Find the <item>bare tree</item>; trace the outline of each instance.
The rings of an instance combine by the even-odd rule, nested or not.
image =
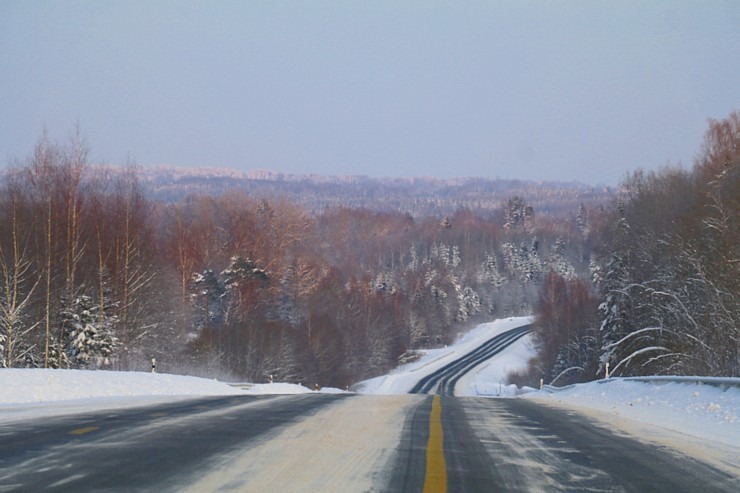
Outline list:
[[[115,252],[112,260],[111,281],[116,297],[119,302],[117,314],[119,338],[122,344],[119,364],[128,370],[131,364],[130,355],[140,347],[143,338],[154,328],[147,320],[147,307],[149,302],[155,301],[147,298],[147,291],[156,275],[150,248],[152,236],[148,219],[150,207],[140,188],[134,166],[129,166],[117,178],[113,192],[114,196],[113,200],[116,214],[112,219],[115,229]]]
[[[52,284],[53,276],[52,266],[54,258],[53,252],[54,230],[53,226],[54,208],[54,182],[60,160],[58,150],[49,141],[48,134],[45,130],[35,147],[31,161],[28,167],[29,181],[33,190],[33,199],[36,207],[34,216],[34,220],[37,242],[36,246],[38,271],[43,272],[43,279],[42,283],[44,299],[43,307],[44,345],[44,368],[52,366],[52,302],[53,288]]]
[[[10,181],[2,196],[7,200],[1,209],[10,216],[2,219],[4,224],[9,227],[10,245],[4,246],[5,237],[0,239],[0,342],[4,347],[0,356],[0,366],[12,367],[26,358],[33,349],[33,344],[25,338],[40,324],[31,321],[28,313],[35,292],[41,279],[33,268],[33,263],[28,253],[31,236],[31,230],[22,226],[27,223],[28,206],[17,179],[17,173],[14,169],[10,176]],[[17,350],[25,346],[25,349]]]

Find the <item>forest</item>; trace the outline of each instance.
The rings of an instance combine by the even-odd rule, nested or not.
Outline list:
[[[740,112],[734,111],[724,120],[710,120],[703,144],[692,169],[667,168],[657,172],[634,171],[624,181],[598,235],[600,244],[599,275],[590,280],[566,279],[552,271],[545,276],[535,308],[538,355],[516,380],[531,382],[538,378],[563,384],[610,376],[662,375],[740,376]]]
[[[166,200],[153,197],[141,180],[146,173],[135,165],[107,167],[89,162],[89,148],[78,129],[66,143],[54,143],[43,133],[28,157],[7,167],[0,189],[0,367],[27,367],[148,370],[154,357],[160,371],[260,382],[268,379],[345,387],[416,357],[416,350],[448,344],[469,325],[501,317],[534,313],[537,355],[526,372],[511,377],[515,382],[549,381],[564,383],[606,376],[650,373],[739,375],[738,177],[740,118],[736,111],[723,121],[710,121],[701,156],[692,170],[669,169],[656,173],[635,172],[625,179],[614,202],[583,202],[542,212],[519,194],[499,199],[496,207],[483,212],[462,204],[444,214],[433,211],[416,214],[339,203],[313,209],[282,196],[257,196],[237,187],[213,193],[194,192]]]

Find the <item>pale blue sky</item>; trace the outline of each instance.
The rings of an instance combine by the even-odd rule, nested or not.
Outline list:
[[[45,126],[56,142],[68,138],[78,120],[95,159],[116,164],[131,159],[142,165],[165,164],[261,169],[292,173],[363,174],[374,176],[471,176],[580,181],[616,185],[628,170],[680,163],[690,165],[698,152],[708,118],[723,118],[740,106],[740,3],[736,1],[353,1],[64,1],[0,0],[0,162],[27,158]]]

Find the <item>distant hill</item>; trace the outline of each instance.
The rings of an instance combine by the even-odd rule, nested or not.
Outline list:
[[[614,197],[615,189],[604,186],[592,186],[577,182],[532,181],[476,178],[451,178],[443,179],[427,177],[375,178],[364,176],[333,176],[284,174],[261,170],[244,172],[225,168],[187,168],[171,166],[158,166],[139,169],[139,177],[151,198],[167,202],[179,201],[192,194],[218,195],[231,190],[240,190],[254,197],[270,199],[283,198],[299,204],[312,213],[335,207],[365,208],[378,211],[400,211],[416,217],[451,214],[461,209],[467,209],[482,215],[486,215],[500,212],[504,201],[513,196],[520,196],[540,214],[557,214],[562,211],[573,211],[581,204],[589,205],[606,204]]]

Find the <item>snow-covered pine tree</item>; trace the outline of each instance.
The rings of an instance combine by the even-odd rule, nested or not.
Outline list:
[[[522,253],[526,261],[525,264],[525,274],[527,281],[534,283],[538,283],[542,280],[543,274],[543,269],[542,262],[539,256],[539,242],[536,238],[532,240],[531,248],[527,249],[523,244],[522,249]]]
[[[82,295],[76,298],[70,303],[63,299],[61,315],[63,336],[63,349],[70,366],[78,368],[99,368],[111,365],[116,348],[120,344],[114,334],[113,325],[116,318],[100,312],[99,306],[90,296]]]
[[[576,225],[578,229],[581,233],[584,238],[587,237],[590,232],[590,228],[588,211],[582,202],[579,206],[578,211],[576,217]]]
[[[572,280],[576,278],[576,272],[574,266],[565,258],[566,245],[565,241],[559,236],[552,245],[551,248],[550,255],[547,260],[547,267],[554,272],[566,280]]]
[[[200,273],[193,273],[191,281],[191,299],[196,309],[194,323],[195,329],[200,330],[209,327],[222,321],[224,317],[224,313],[222,299],[225,291],[223,285],[211,269],[207,269]]]
[[[454,245],[452,246],[450,262],[451,267],[456,268],[462,263],[460,251],[458,245]]]
[[[259,268],[251,259],[240,256],[233,256],[228,268],[221,272],[225,289],[230,289],[234,287],[238,287],[240,281],[251,278],[266,280],[268,276],[267,272],[263,269]]]
[[[505,222],[503,226],[505,230],[514,230],[531,229],[534,217],[534,211],[532,207],[527,205],[523,198],[517,196],[509,198],[504,206],[504,216]]]
[[[618,362],[616,342],[622,339],[627,333],[626,320],[631,298],[622,290],[627,282],[627,273],[621,257],[615,253],[611,258],[607,266],[607,272],[603,281],[605,300],[599,305],[599,310],[603,317],[600,327],[602,345],[599,360],[598,376],[606,375],[606,367],[608,363],[613,369]]]
[[[491,254],[487,254],[478,271],[477,279],[480,284],[487,284],[495,288],[499,288],[505,283],[506,279],[499,271],[495,255]]]
[[[482,309],[479,295],[471,288],[467,286],[461,289],[457,286],[456,292],[458,299],[458,312],[456,318],[459,321],[466,321],[481,312]]]
[[[542,263],[539,256],[539,242],[533,238],[531,246],[523,241],[518,248],[512,244],[507,242],[502,245],[503,255],[506,267],[509,272],[511,277],[522,284],[537,283],[541,281],[543,274]]]
[[[231,258],[230,265],[220,273],[219,285],[224,287],[220,295],[224,317],[224,321],[228,323],[231,315],[234,311],[238,311],[244,301],[243,296],[244,290],[242,285],[249,280],[256,280],[265,281],[269,279],[267,271],[257,266],[255,262],[249,258],[236,255]]]

